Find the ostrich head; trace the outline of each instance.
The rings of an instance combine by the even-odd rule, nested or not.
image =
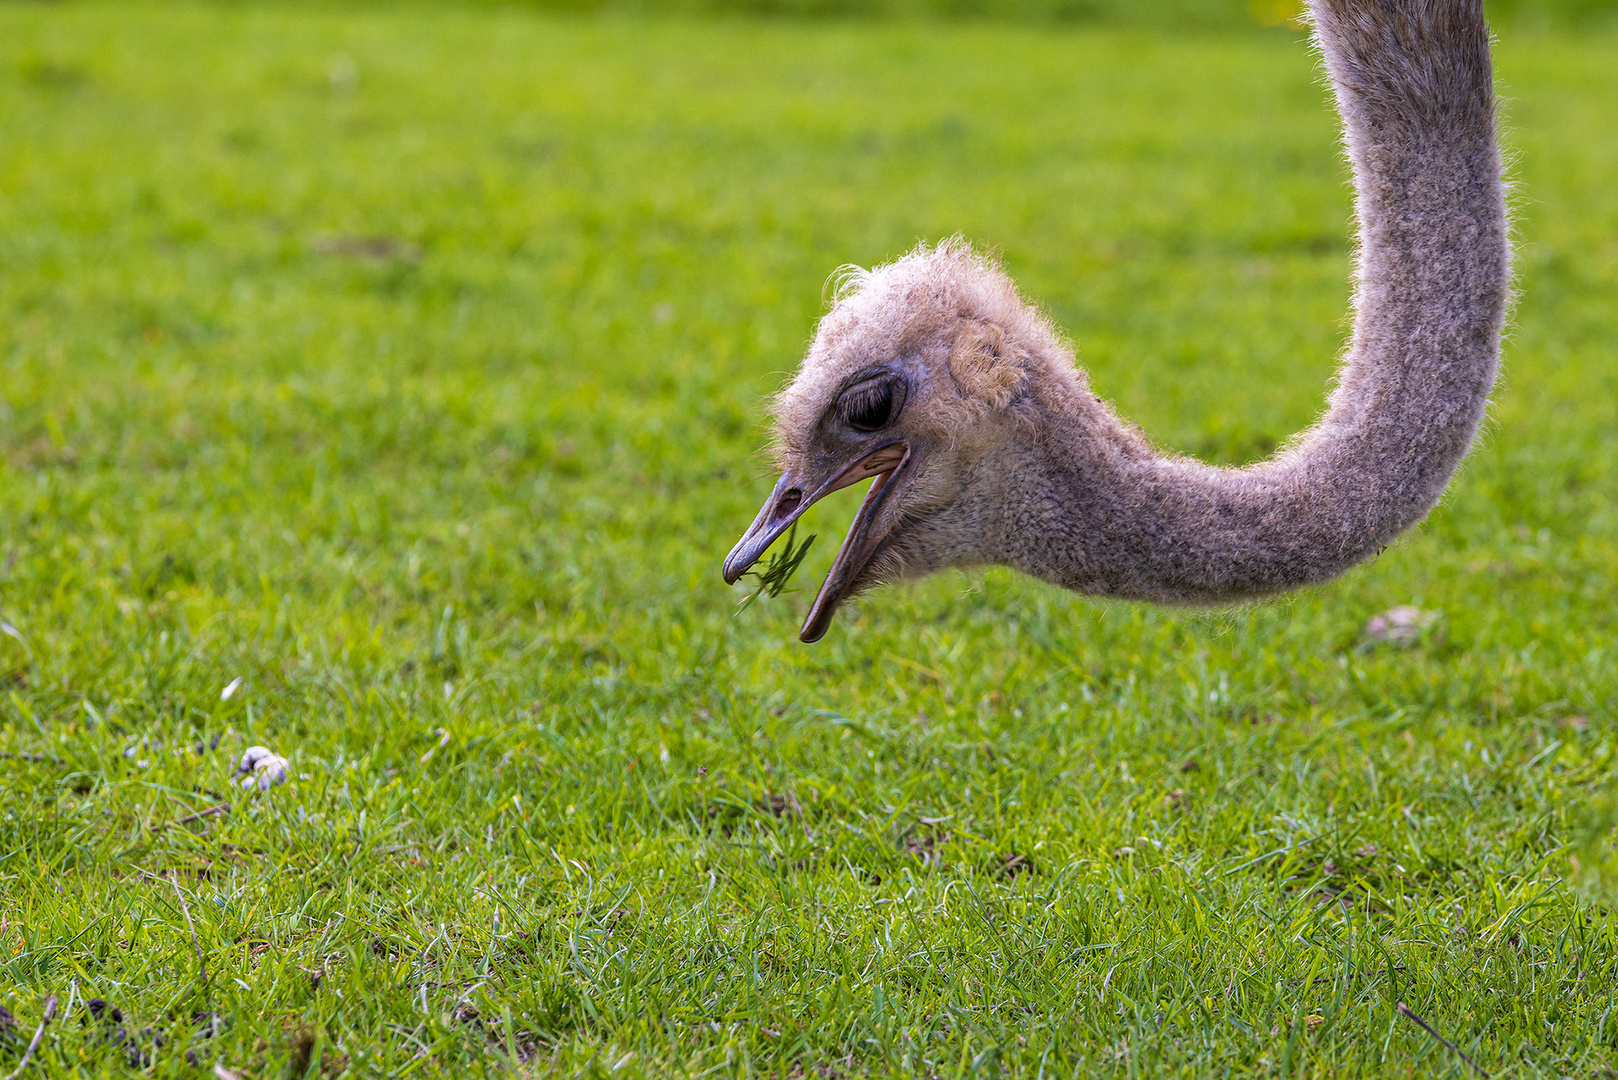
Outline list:
[[[876,584],[994,560],[985,549],[1009,486],[1016,486],[1018,461],[1038,437],[1034,414],[1039,399],[1060,388],[1084,384],[1059,336],[999,269],[958,240],[919,249],[884,268],[849,272],[794,379],[775,400],[776,460],[782,475],[760,513],[724,562],[724,578],[733,583],[817,500],[841,488],[874,478],[800,632],[803,641],[814,642],[824,635],[841,601]]]

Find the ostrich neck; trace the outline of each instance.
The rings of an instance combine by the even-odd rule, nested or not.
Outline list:
[[[1356,191],[1359,261],[1353,330],[1327,410],[1318,424],[1270,461],[1243,470],[1218,469],[1189,459],[1163,457],[1076,383],[1040,391],[1041,435],[1016,465],[1047,497],[1007,504],[1002,561],[1080,592],[1195,604],[1260,596],[1326,580],[1377,552],[1431,510],[1470,445],[1492,388],[1509,282],[1508,231],[1495,137],[1488,39],[1479,0],[1322,0],[1314,4],[1316,31],[1339,106]]]

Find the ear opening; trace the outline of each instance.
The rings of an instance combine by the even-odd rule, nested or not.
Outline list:
[[[1011,346],[1002,328],[994,324],[980,320],[967,320],[957,337],[949,359],[951,374],[964,395],[980,403],[988,409],[1001,409],[1008,405],[1025,377],[1025,366],[1020,351]]]

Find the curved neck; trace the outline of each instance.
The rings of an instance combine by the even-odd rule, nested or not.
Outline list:
[[[1047,386],[1039,403],[1045,435],[1016,466],[1040,473],[1061,498],[1030,516],[1029,506],[1017,507],[995,559],[1079,591],[1168,602],[1210,602],[1259,596],[1329,579],[1378,551],[1431,510],[1469,447],[1492,388],[1509,283],[1508,228],[1495,138],[1490,60],[1481,0],[1314,0],[1316,35],[1337,97],[1355,183],[1360,255],[1353,331],[1326,414],[1285,452],[1257,466],[1234,471],[1161,455],[1077,386]]]

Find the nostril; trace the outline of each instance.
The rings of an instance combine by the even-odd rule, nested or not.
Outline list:
[[[774,517],[780,518],[792,513],[801,504],[803,497],[801,490],[793,488],[782,494],[778,501]]]

